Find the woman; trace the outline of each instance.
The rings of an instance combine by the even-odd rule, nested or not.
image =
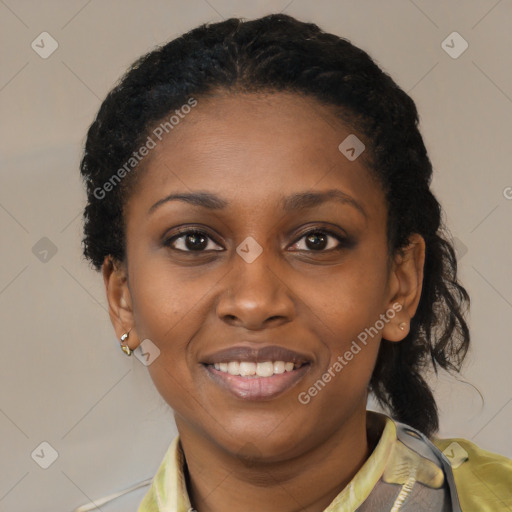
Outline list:
[[[467,440],[437,440],[438,416],[435,401],[423,374],[430,366],[459,371],[471,338],[463,315],[470,298],[458,280],[455,253],[441,223],[441,207],[429,188],[433,170],[420,134],[415,103],[362,51],[344,39],[282,14],[245,22],[237,19],[201,26],[140,58],[108,95],[88,133],[81,170],[88,192],[84,231],[84,254],[103,276],[113,325],[126,355],[136,350],[145,363],[158,391],[174,411],[179,435],[171,444],[138,511],[355,511],[503,511],[512,509],[511,485],[512,461],[479,448]],[[370,390],[390,416],[365,410]]]

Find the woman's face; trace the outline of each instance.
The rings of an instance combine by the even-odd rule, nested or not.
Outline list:
[[[267,458],[291,457],[306,451],[350,422],[351,418],[365,410],[368,386],[382,336],[393,341],[399,340],[397,324],[410,316],[391,307],[401,299],[400,277],[392,262],[388,268],[386,232],[387,212],[383,192],[362,164],[362,156],[351,161],[337,148],[350,133],[324,105],[289,93],[225,95],[199,100],[197,105],[150,153],[126,208],[127,282],[119,282],[119,301],[114,320],[119,336],[131,326],[130,347],[148,339],[161,351],[148,368],[158,391],[174,410],[179,429],[190,429],[231,453],[238,453],[250,444]]]

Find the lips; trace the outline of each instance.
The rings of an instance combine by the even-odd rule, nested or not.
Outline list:
[[[282,394],[294,386],[310,369],[313,358],[301,353],[297,352],[275,345],[260,347],[240,345],[224,349],[204,356],[201,362],[212,382],[222,389],[239,398],[246,400],[270,400]],[[260,376],[261,372],[241,372],[242,375],[226,372],[226,367],[240,364],[251,367],[269,366],[274,365],[275,371],[271,376]]]

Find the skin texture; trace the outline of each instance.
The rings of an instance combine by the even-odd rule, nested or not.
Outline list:
[[[118,338],[131,328],[127,344],[133,349],[148,338],[162,351],[148,369],[160,394],[173,409],[188,467],[188,491],[196,511],[256,511],[323,511],[356,473],[373,450],[366,433],[367,389],[382,337],[398,343],[406,336],[420,298],[425,248],[423,238],[414,234],[405,253],[388,260],[386,233],[387,211],[383,191],[365,168],[362,156],[351,163],[337,147],[352,132],[336,119],[330,109],[309,98],[282,92],[271,94],[219,94],[203,99],[148,156],[126,208],[127,261],[120,263],[105,259],[103,274],[113,324]],[[208,354],[240,343],[243,339],[261,345],[277,345],[304,353],[312,360],[308,372],[290,389],[273,399],[256,401],[237,398],[216,384],[200,361]],[[306,406],[298,402],[298,394],[312,386],[350,347],[352,341],[397,302],[404,307]],[[331,201],[298,211],[283,211],[281,198],[294,193],[338,189],[356,199],[367,215],[347,204]],[[173,192],[210,191],[230,204],[215,211],[181,201],[166,202],[149,214],[150,206]],[[235,249],[250,235],[264,250],[252,264],[241,258]],[[178,227],[202,229],[209,237],[197,251],[197,242],[184,236],[165,246]],[[312,230],[327,238],[319,248],[307,240]],[[347,245],[321,229],[328,229],[353,241]]]

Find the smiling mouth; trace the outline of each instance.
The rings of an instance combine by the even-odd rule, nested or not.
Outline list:
[[[269,400],[275,398],[291,388],[310,370],[310,363],[298,363],[279,361],[265,361],[256,363],[252,361],[231,361],[221,363],[203,364],[212,380],[217,385],[222,389],[239,398],[246,400]]]
[[[271,400],[291,389],[309,372],[315,359],[312,354],[298,352],[279,345],[262,345],[247,341],[242,341],[237,345],[230,345],[213,353],[201,355],[200,359],[201,367],[206,370],[209,380],[218,391],[227,392],[232,396],[245,400]]]

